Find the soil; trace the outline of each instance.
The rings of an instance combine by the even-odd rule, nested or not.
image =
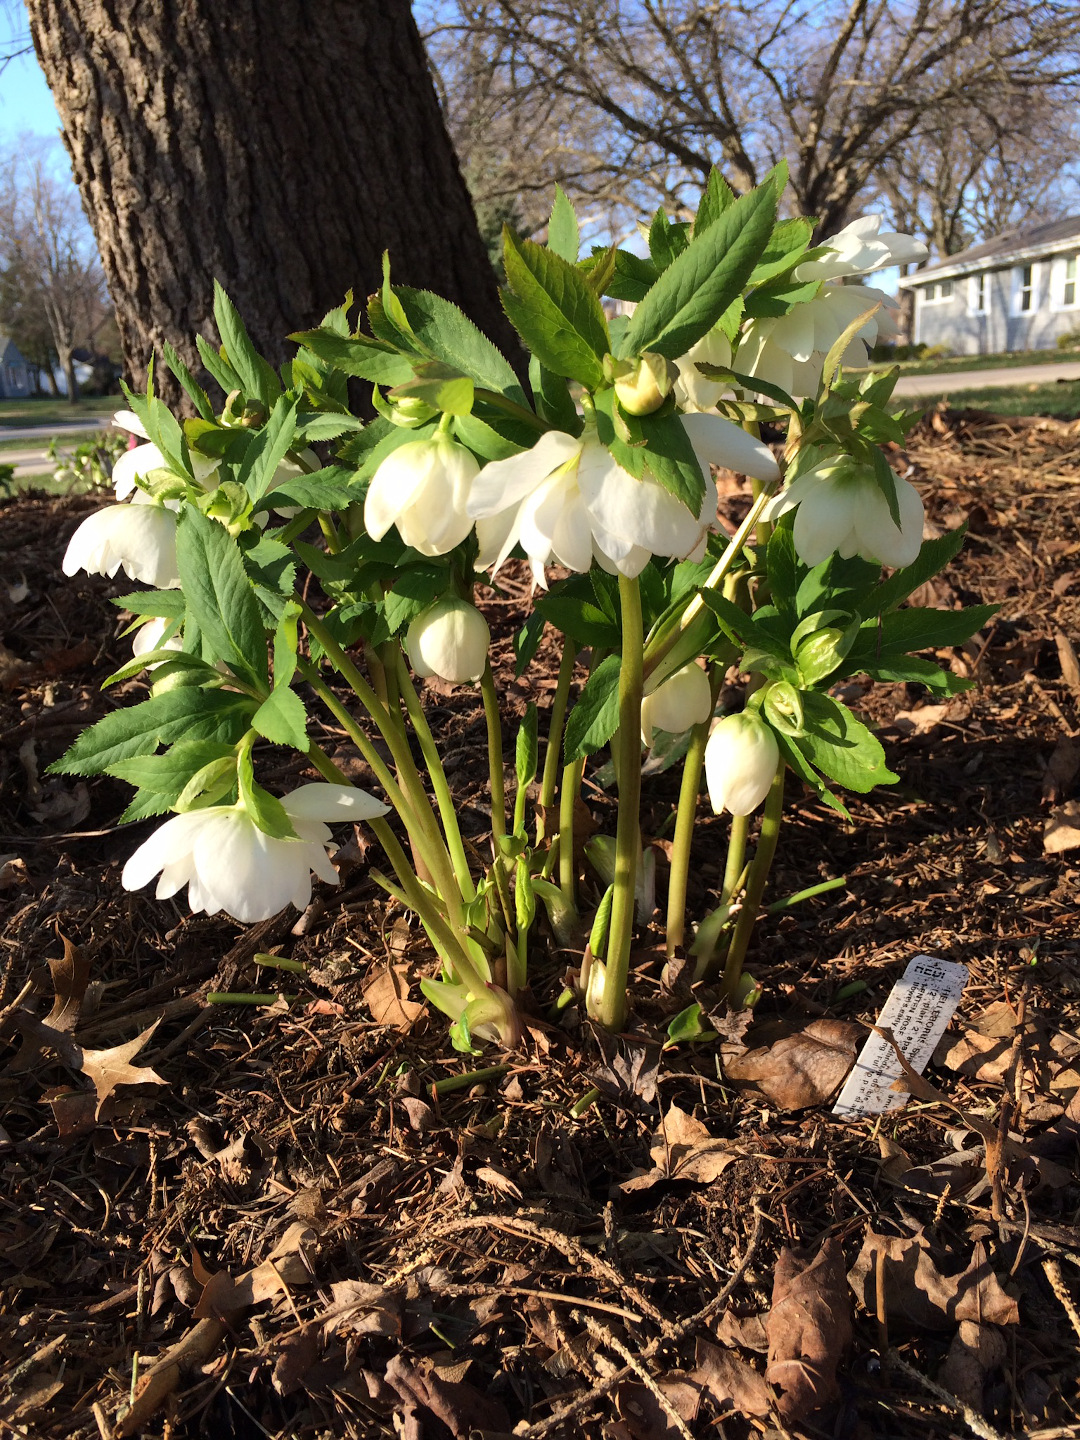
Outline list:
[[[921,603],[1002,605],[975,641],[937,657],[979,687],[943,704],[916,686],[850,683],[843,698],[878,728],[901,783],[850,803],[850,827],[793,784],[768,900],[844,875],[847,884],[760,923],[749,964],[764,990],[753,1016],[718,1015],[718,1038],[661,1050],[670,1018],[689,1001],[677,966],[664,971],[659,927],[642,928],[635,957],[637,1005],[628,1034],[611,1041],[551,1006],[573,953],[541,952],[534,973],[535,1014],[519,1052],[456,1056],[442,1019],[415,1004],[432,958],[421,932],[369,879],[379,848],[360,830],[339,851],[340,889],[319,888],[311,908],[247,928],[120,888],[120,865],[155,822],[119,829],[127,786],[44,773],[84,725],[143,692],[143,681],[99,689],[127,653],[118,583],[59,574],[67,536],[100,499],[25,495],[0,503],[0,777],[0,1436],[345,1437],[767,1435],[825,1437],[1078,1436],[1080,1033],[1080,807],[1075,799],[1080,758],[1080,427],[943,410],[926,418],[904,456],[937,532],[969,521],[967,545]],[[789,1038],[851,1056],[907,963],[920,953],[966,964],[971,974],[951,1030],[907,1107],[875,1121],[832,1117],[833,1079],[797,1108]],[[468,835],[480,846],[488,825],[482,709],[471,691],[425,694]],[[514,682],[512,643],[528,590],[517,572],[484,601],[496,641],[508,755],[526,702],[550,703],[558,654],[547,642],[526,678]],[[703,806],[689,894],[691,915],[716,903],[726,826]],[[647,781],[647,832],[669,834],[677,770]],[[738,1081],[740,1054],[786,1038],[767,1081]],[[313,778],[282,750],[260,769],[270,784]],[[594,775],[584,795],[601,829],[613,829],[613,800]],[[351,753],[327,715],[319,739],[343,764]],[[304,963],[302,973],[266,967],[265,954]],[[220,994],[261,994],[263,1003],[220,1003]],[[734,519],[746,500],[735,488],[725,500]]]

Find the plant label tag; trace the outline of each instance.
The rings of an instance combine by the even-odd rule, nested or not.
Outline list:
[[[955,1011],[968,977],[967,966],[922,954],[911,961],[889,995],[877,1021],[880,1026],[890,1030],[910,1067],[921,1074]],[[908,1092],[891,1089],[903,1072],[893,1047],[880,1035],[870,1035],[842,1089],[832,1113],[837,1116],[854,1117],[879,1114],[905,1106],[909,1098]]]

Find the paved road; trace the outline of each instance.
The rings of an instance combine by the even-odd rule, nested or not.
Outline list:
[[[972,371],[961,371],[945,374],[909,375],[900,377],[894,392],[897,397],[913,397],[938,394],[949,394],[956,391],[1032,384],[1049,385],[1059,380],[1068,381],[1080,380],[1080,362],[1069,362],[1060,364],[1052,363]]]
[[[112,415],[87,415],[75,420],[55,421],[33,426],[23,426],[9,427],[0,422],[0,440],[17,440],[38,441],[45,447],[53,435],[61,435],[83,432],[91,432],[110,427]]]

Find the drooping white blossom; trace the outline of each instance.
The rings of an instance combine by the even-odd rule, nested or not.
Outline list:
[[[242,804],[197,809],[170,817],[134,852],[123,870],[122,883],[127,890],[140,890],[157,874],[156,899],[167,899],[187,886],[190,909],[213,914],[222,911],[245,924],[268,919],[290,903],[304,911],[311,899],[311,871],[328,884],[340,883],[325,846],[332,836],[326,822],[366,821],[386,813],[387,807],[365,791],[321,782],[302,786],[281,800],[298,838],[275,838],[260,830]]]
[[[555,562],[579,573],[588,570],[594,558],[604,569],[634,578],[654,555],[678,558],[699,558],[716,515],[717,493],[708,468],[710,463],[772,478],[779,472],[770,451],[738,427],[716,415],[690,415],[682,420],[706,478],[705,494],[697,515],[652,478],[637,479],[619,465],[589,426],[579,438],[559,431],[549,431],[527,452],[484,466],[473,485],[467,508],[477,522],[481,566],[497,569],[519,542],[529,558],[538,583],[543,585],[543,566]]]
[[[440,431],[428,439],[410,441],[396,448],[381,462],[369,485],[364,507],[364,523],[368,533],[378,541],[395,525],[403,542],[427,556],[444,554],[465,540],[474,523],[465,506],[479,467],[471,452]]]
[[[690,662],[666,677],[651,691],[644,695],[641,712],[641,731],[643,743],[650,746],[656,729],[678,735],[710,718],[712,711],[712,696],[709,680],[704,670],[694,662]]]
[[[176,651],[182,650],[182,636],[176,632],[163,642],[163,636],[173,621],[165,617],[152,617],[135,632],[132,638],[132,648],[133,656],[138,657],[160,649]],[[157,669],[158,665],[166,662],[157,662],[147,667],[151,670]]]
[[[80,570],[113,578],[122,567],[130,578],[160,589],[177,588],[180,583],[176,552],[176,515],[172,509],[152,501],[142,492],[138,492],[131,503],[111,505],[94,512],[81,523],[71,538],[62,563],[63,574],[71,576]]]
[[[717,723],[708,740],[705,752],[706,782],[713,810],[718,814],[725,810],[736,816],[750,815],[765,799],[777,771],[781,754],[772,728],[754,711],[745,711],[725,717]]]
[[[816,296],[798,304],[785,316],[760,318],[750,321],[741,339],[735,363],[741,373],[768,381],[796,398],[816,393],[826,354],[855,319],[876,305],[882,307],[865,321],[848,344],[841,361],[846,366],[865,366],[869,348],[899,333],[894,316],[898,309],[896,299],[868,285],[824,285]]]
[[[857,218],[836,234],[821,241],[820,245],[833,252],[817,260],[804,261],[794,271],[795,281],[830,280],[867,273],[886,267],[919,262],[926,259],[929,253],[926,245],[907,234],[882,230],[883,216],[870,215]]]
[[[119,456],[113,466],[112,479],[117,500],[126,500],[137,489],[137,479],[145,476],[154,470],[171,468],[159,448],[150,442],[129,449]],[[203,455],[193,448],[189,448],[193,472],[198,483],[205,486],[219,468],[220,459]],[[113,425],[127,430],[134,435],[147,439],[145,429],[138,417],[131,411],[120,411],[113,415]]]
[[[457,597],[446,596],[413,619],[407,633],[406,647],[414,671],[422,678],[436,676],[454,685],[480,680],[486,666],[490,641],[489,627],[484,617],[476,607]]]
[[[731,389],[726,383],[709,379],[697,368],[698,363],[725,366],[732,365],[732,349],[726,335],[718,327],[710,331],[677,361],[679,375],[674,388],[675,398],[684,412],[701,412],[714,410],[719,399]]]
[[[765,515],[771,520],[797,507],[793,530],[795,548],[802,562],[813,567],[835,552],[845,559],[857,554],[870,561],[893,567],[909,566],[919,554],[923,535],[924,511],[922,499],[913,485],[893,473],[900,520],[899,526],[894,522],[887,500],[870,469],[845,455],[828,459],[800,475],[770,503]]]

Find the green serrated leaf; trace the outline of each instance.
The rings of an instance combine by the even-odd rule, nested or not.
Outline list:
[[[194,506],[188,506],[180,515],[177,528],[177,563],[188,610],[217,658],[223,660],[238,675],[265,691],[269,690],[266,637],[261,614],[239,547],[223,526],[201,514]]]
[[[553,206],[549,222],[548,237],[548,247],[562,258],[572,264],[577,262],[580,245],[580,238],[578,221],[572,204],[561,187],[557,183]]]
[[[384,386],[393,386],[406,383],[413,375],[412,361],[387,343],[361,335],[343,336],[334,330],[320,329],[290,334],[289,339],[310,351],[321,360],[348,375]]]
[[[595,389],[603,382],[602,358],[610,349],[607,325],[598,296],[586,282],[581,272],[554,252],[527,240],[518,240],[508,228],[504,232],[504,262],[510,289],[501,294],[507,315],[540,363],[553,372]]]
[[[568,715],[564,743],[564,756],[567,763],[584,758],[599,749],[609,741],[618,727],[618,699],[621,659],[619,655],[609,655],[596,667]]]
[[[810,764],[843,787],[864,794],[879,784],[895,782],[899,777],[887,768],[883,747],[870,730],[839,702],[820,692],[802,692],[804,731],[794,742]]]
[[[272,743],[289,746],[306,754],[309,743],[306,729],[307,723],[307,712],[299,696],[286,685],[279,685],[252,716],[251,727]]]
[[[736,196],[718,169],[714,166],[711,171],[694,220],[693,233],[695,238],[702,234],[729,208],[735,203]]]
[[[117,710],[83,732],[65,754],[49,768],[49,773],[90,775],[103,773],[117,763],[130,757],[152,753],[160,746],[186,740],[213,740],[235,743],[246,730],[254,705],[248,697],[224,691],[181,688],[155,696],[141,704]]]
[[[769,239],[776,212],[776,193],[768,183],[737,200],[698,236],[659,278],[634,312],[619,350],[625,356],[652,350],[670,359],[678,359],[709,331],[743,290]]]

